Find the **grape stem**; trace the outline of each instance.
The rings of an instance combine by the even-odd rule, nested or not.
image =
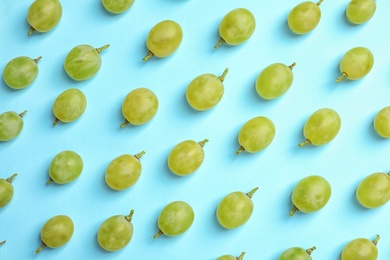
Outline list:
[[[46,247],[46,245],[43,241],[41,245],[34,253],[34,254],[38,254],[42,249]]]
[[[307,139],[306,140],[298,144],[299,147],[306,146],[306,145],[310,145],[311,143],[311,141]]]
[[[1,240],[0,245],[2,245],[6,243],[6,240],[2,241]]]
[[[290,70],[292,70],[296,65],[295,61],[294,63],[292,63],[289,67]]]
[[[160,237],[158,236],[165,234],[159,229],[158,233],[157,233],[152,237],[155,238]]]
[[[294,215],[298,210],[299,212],[299,210],[294,204],[292,208],[292,209],[289,214],[290,216],[290,217]]]
[[[246,193],[247,196],[251,199],[253,195],[258,189],[258,187],[255,188],[250,191],[251,192]]]
[[[380,238],[380,237],[381,236],[377,235],[374,241],[372,241],[374,244],[376,246]]]
[[[42,59],[42,56],[40,56],[35,59],[34,60],[37,64],[39,60]]]
[[[13,179],[17,176],[17,173],[14,173],[13,175],[6,179],[7,182],[12,183]]]
[[[143,155],[145,154],[145,151],[143,151],[139,153],[134,155],[135,158],[139,160],[142,156]]]
[[[204,139],[204,140],[197,143],[203,148],[205,144],[209,141],[208,139]]]
[[[51,177],[46,183],[46,185],[48,185],[53,182],[53,179]]]
[[[147,55],[143,58],[143,61],[147,61],[148,60],[155,55],[149,50]]]
[[[52,125],[55,126],[56,126],[56,125],[59,121],[58,117],[57,119],[56,117]]]
[[[242,252],[240,256],[236,257],[236,260],[242,260],[245,254],[245,252]]]
[[[23,117],[27,112],[27,110],[24,110],[23,112],[18,115],[21,117]]]
[[[99,54],[104,50],[108,48],[110,45],[108,44],[105,45],[99,48],[95,48],[96,52]]]
[[[134,214],[134,210],[131,210],[129,214],[130,215],[125,216],[125,219],[129,222],[131,222],[133,214]]]
[[[316,249],[316,246],[314,246],[306,250],[307,254],[310,256],[312,252]]]
[[[319,7],[323,1],[324,0],[320,0],[317,4]]]
[[[30,27],[30,28],[28,32],[28,36],[31,36],[34,31],[36,31],[36,29],[31,26]]]
[[[225,76],[226,76],[228,72],[228,68],[226,68],[222,75],[218,77],[221,82],[223,82],[225,78]]]
[[[126,125],[130,123],[125,119],[125,120],[120,126],[120,128],[122,128],[126,126]]]
[[[336,82],[340,82],[341,81],[347,77],[348,77],[347,73],[343,72],[342,73],[336,80]]]
[[[225,43],[225,40],[221,37],[220,37],[218,42],[217,43],[214,47],[214,48],[218,48],[220,46],[224,43]]]
[[[240,146],[238,150],[236,152],[237,155],[246,150],[245,149],[243,146]]]

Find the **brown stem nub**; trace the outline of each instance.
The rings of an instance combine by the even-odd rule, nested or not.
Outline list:
[[[27,110],[24,110],[23,112],[18,115],[21,117],[23,117],[27,112]]]
[[[6,240],[2,241],[1,240],[0,245],[2,245],[6,243]]]
[[[380,237],[381,236],[377,235],[374,241],[372,241],[374,244],[376,246],[380,238]]]
[[[292,63],[289,67],[290,70],[292,70],[296,65],[295,61],[294,63]]]
[[[214,48],[218,48],[220,46],[224,43],[225,43],[225,40],[221,37],[220,37],[218,42],[217,43],[214,47]]]
[[[323,1],[324,0],[319,0],[319,2],[317,4],[319,7]]]
[[[316,246],[314,246],[306,250],[307,254],[310,256],[312,252],[316,249]]]
[[[31,26],[30,27],[30,28],[28,32],[28,36],[31,36],[34,31],[36,31],[36,29]]]
[[[145,154],[145,151],[143,151],[139,153],[134,155],[135,158],[139,160],[142,156],[143,155]]]
[[[306,145],[310,145],[311,143],[311,141],[307,139],[306,140],[298,144],[299,147],[306,146]]]
[[[46,247],[46,245],[43,241],[41,245],[34,253],[34,254],[38,254],[42,249]]]
[[[13,175],[6,179],[7,182],[12,183],[13,179],[17,176],[17,173],[14,173]]]
[[[133,214],[134,214],[134,210],[131,210],[129,214],[130,215],[125,216],[125,219],[129,222],[131,222]]]
[[[255,188],[250,191],[251,192],[246,193],[246,195],[250,198],[252,198],[253,194],[258,190],[258,187]]]
[[[46,185],[48,185],[53,182],[53,179],[51,177],[46,183]]]
[[[348,77],[348,74],[344,72],[342,72],[342,73],[336,80],[336,82],[340,82],[341,81],[347,77]]]
[[[223,82],[225,78],[225,76],[226,76],[228,72],[228,68],[226,68],[222,75],[218,77],[221,82]]]
[[[58,117],[57,119],[56,117],[52,125],[55,126],[56,126],[59,121]]]
[[[292,209],[289,214],[290,216],[290,217],[294,215],[298,210],[299,212],[299,210],[294,204],[292,208]]]
[[[240,146],[238,150],[236,152],[237,155],[246,150],[245,149],[243,146]]]
[[[143,59],[143,61],[147,61],[148,60],[155,55],[150,51],[148,51],[148,53]]]
[[[158,233],[157,233],[152,237],[155,238],[160,237],[158,236],[165,234],[159,229]]]
[[[204,139],[204,140],[197,143],[203,148],[205,144],[209,141],[208,139]]]
[[[236,257],[237,260],[242,260],[245,254],[245,252],[242,252],[240,256]]]
[[[99,54],[104,50],[108,48],[110,45],[108,44],[105,45],[99,48],[95,48],[96,52]]]
[[[42,56],[40,56],[35,59],[34,60],[37,64],[39,60],[42,59]]]
[[[126,125],[130,123],[125,119],[125,120],[120,126],[120,128],[122,128],[126,126]]]

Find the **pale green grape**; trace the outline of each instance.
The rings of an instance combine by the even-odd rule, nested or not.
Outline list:
[[[165,20],[156,24],[150,31],[147,37],[146,44],[149,51],[147,55],[143,58],[144,62],[154,56],[161,58],[166,57],[172,54],[180,46],[183,37],[183,33],[182,29],[179,24],[174,21],[170,20]]]
[[[141,174],[142,168],[140,161],[140,159],[145,152],[143,151],[133,156],[128,154],[122,155],[118,157],[111,161],[106,170],[105,175],[105,180],[108,186],[115,190],[123,190],[128,188],[136,183],[139,178]]]
[[[150,121],[154,117],[157,112],[159,105],[158,99],[156,95],[150,90],[146,88],[139,88],[132,91],[126,96],[124,101],[122,105],[122,113],[126,121],[120,126],[123,127],[129,123],[136,125],[141,125],[146,123]]]
[[[109,218],[104,221],[101,225],[98,230],[97,236],[97,240],[100,246],[104,249],[108,251],[116,251],[123,248],[131,241],[133,234],[133,225],[131,222],[134,211],[135,210],[131,210],[129,215],[125,216],[121,215],[116,215]]]
[[[311,213],[319,210],[325,206],[328,202],[330,198],[331,194],[331,187],[328,181],[324,178],[316,175],[312,175],[304,178],[299,181],[293,190],[292,196],[293,208],[290,213],[290,217],[298,210],[304,213]]]
[[[223,82],[225,77],[228,72],[227,68],[222,75],[218,77],[216,75],[208,73],[200,75],[193,80],[191,82],[188,86],[186,92],[186,98],[190,106],[198,111],[202,111],[210,109],[219,103],[224,93],[224,87]]]
[[[217,258],[217,260],[242,260],[245,254],[245,252],[242,252],[240,256],[236,257],[232,255],[224,255]]]
[[[253,195],[257,190],[258,188],[256,187],[248,193],[238,192],[240,191],[230,193],[223,198],[219,204],[217,208],[216,215],[219,222],[223,227],[229,229],[233,229],[238,227],[244,224],[248,221],[252,214],[254,207],[253,203],[251,199]]]
[[[159,231],[153,236],[156,238],[161,235],[164,234],[168,236],[177,236],[182,234],[188,230],[191,226],[194,220],[195,215],[193,210],[190,205],[183,201],[174,201],[165,206],[161,212],[158,218],[158,225]]]
[[[205,154],[204,153],[203,147],[208,140],[206,139],[200,142],[196,142],[192,140],[188,140],[181,142],[174,147],[171,151],[168,157],[168,166],[171,171],[175,174],[181,176],[186,176],[196,171],[204,161]]]
[[[292,69],[297,64],[293,63],[291,66],[287,66],[281,63],[275,63],[268,66],[261,72],[256,81],[255,87],[257,92],[262,98],[267,99],[273,99],[278,97],[282,95],[289,89],[293,82],[293,76]]]
[[[321,11],[319,7],[323,0],[320,0],[317,4],[313,2],[309,1],[305,1],[299,4],[292,9],[289,14],[287,20],[289,28],[296,34],[304,34],[308,33],[317,27],[320,21],[321,17]]]
[[[350,80],[356,80],[361,78],[365,76],[370,72],[372,68],[374,63],[374,59],[373,55],[370,50],[364,47],[356,47],[349,50],[343,57],[340,63],[340,67],[341,75],[336,80],[336,82],[339,82],[346,78]]]
[[[217,49],[221,44],[226,43],[230,45],[237,45],[242,43],[249,39],[252,35],[256,27],[256,23],[254,15],[248,10],[244,8],[238,8],[231,11],[224,16],[220,24],[219,29],[220,38],[218,42],[215,46]]]
[[[19,135],[23,128],[24,124],[24,122],[22,118],[27,111],[26,110],[18,115],[16,112],[10,111],[5,112],[1,114],[0,115],[0,141],[7,141],[11,140],[15,138]]]
[[[251,119],[244,124],[240,130],[238,137],[238,141],[240,145],[239,150],[235,153],[238,154],[242,152],[242,151],[246,151],[250,153],[255,153],[260,151],[268,147],[274,138],[275,134],[275,126],[271,120],[263,116],[259,116]]]
[[[107,49],[111,45],[107,44],[99,48],[95,48],[89,45],[84,44],[73,47],[67,55],[64,62],[64,68],[67,74],[73,79],[79,81],[87,80],[96,75],[100,68],[102,63],[102,60],[100,54],[103,50]]]
[[[311,254],[316,248],[315,246],[306,250],[300,247],[293,247],[286,250],[279,256],[278,260],[312,260]]]
[[[379,111],[375,117],[374,122],[374,128],[379,135],[384,138],[390,138],[390,106],[387,106],[385,107]]]
[[[334,139],[338,133],[340,129],[341,125],[341,121],[340,117],[337,112],[329,108],[323,108],[314,112],[309,118],[306,122],[304,126],[303,133],[306,139],[307,140],[297,145],[301,147],[310,144],[317,146],[320,146],[328,143]]]
[[[372,18],[376,10],[376,4],[375,0],[351,0],[346,9],[346,15],[348,19],[351,23],[357,24],[361,24],[366,22]]]
[[[342,251],[341,258],[341,260],[376,260],[378,255],[378,250],[376,246],[378,241],[381,238],[378,234],[376,238],[374,241],[364,238],[358,238],[351,241],[346,245]]]
[[[53,124],[54,126],[59,121],[66,123],[71,122],[79,118],[84,112],[86,108],[87,102],[85,95],[80,90],[73,88],[63,91],[58,97],[57,97],[55,101],[52,109],[53,113],[56,118]]]
[[[105,9],[110,12],[115,14],[119,14],[124,12],[128,10],[132,5],[134,2],[134,0],[102,0],[102,3]]]
[[[68,216],[64,215],[57,215],[48,220],[44,225],[41,230],[41,237],[42,243],[40,247],[36,250],[34,254],[38,254],[44,247],[57,248],[62,246],[66,244],[71,238],[73,234],[74,230],[74,224],[72,220]]]
[[[73,181],[79,177],[83,169],[83,161],[79,154],[70,150],[66,150],[59,153],[55,156],[51,162],[49,169],[49,174],[50,178],[47,184],[54,182],[58,184],[65,184]]]
[[[356,196],[358,200],[361,205],[367,208],[376,208],[381,206],[387,203],[390,199],[390,175],[382,172],[377,172],[372,174],[371,174],[364,178],[358,186],[356,192]]]
[[[30,6],[28,10],[27,16],[27,20],[30,25],[30,30],[27,35],[31,35],[35,31],[41,32],[45,32],[49,31],[55,27],[59,22],[62,16],[62,6],[59,0],[35,0]]]
[[[4,81],[10,88],[17,89],[21,89],[25,88],[33,83],[37,76],[39,70],[37,64],[42,57],[40,55],[38,58],[34,59],[25,56],[21,56],[13,59],[7,63],[4,69],[3,76]]]
[[[6,179],[4,179],[0,178],[0,208],[5,206],[12,200],[14,193],[14,189],[12,185],[12,183],[13,179],[18,175],[15,173],[10,177]]]

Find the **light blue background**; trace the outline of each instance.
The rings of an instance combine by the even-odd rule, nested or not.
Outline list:
[[[313,259],[338,259],[342,249],[350,240],[360,237],[374,239],[377,233],[382,236],[378,244],[379,259],[390,259],[390,205],[368,211],[358,204],[354,195],[356,187],[365,176],[378,171],[389,171],[390,140],[379,138],[372,125],[375,114],[390,103],[390,53],[388,49],[390,36],[388,32],[390,1],[378,1],[376,14],[367,24],[356,26],[346,22],[345,11],[348,1],[324,1],[321,6],[322,14],[321,22],[313,32],[302,36],[293,35],[286,25],[288,12],[301,1],[275,1],[137,0],[129,11],[119,15],[109,15],[98,0],[62,1],[63,17],[55,29],[45,34],[35,33],[28,38],[29,27],[25,18],[31,1],[2,0],[0,4],[0,71],[13,58],[18,56],[43,57],[39,62],[39,74],[34,84],[23,90],[13,91],[0,81],[0,112],[29,110],[24,118],[25,126],[20,136],[13,141],[0,143],[0,177],[5,178],[17,172],[14,182],[15,194],[11,203],[0,210],[0,240],[8,240],[0,249],[0,259],[201,259],[212,260],[224,254],[238,255],[245,250],[245,260],[262,259],[276,259],[286,249],[293,246],[318,248],[312,253]],[[289,218],[292,189],[300,179],[316,173],[326,178],[332,186],[332,196],[325,208],[313,214],[298,213]],[[204,73],[221,74],[227,66],[230,70],[225,79],[225,95],[214,109],[204,112],[196,112],[189,107],[185,99],[185,89],[193,78]],[[342,118],[342,127],[337,137],[326,146],[298,148],[297,144],[303,140],[302,128],[309,115],[323,106],[337,110]],[[121,103],[129,91],[141,87],[150,88],[159,97],[160,107],[155,118],[146,125],[121,129]],[[253,197],[255,208],[251,219],[243,226],[234,230],[225,230],[217,222],[215,212],[218,202],[233,190],[247,192],[256,186],[260,187]],[[213,48],[219,37],[217,28],[226,12],[239,7],[250,9],[256,17],[257,27],[251,39],[240,46]],[[102,53],[103,64],[98,74],[90,80],[76,83],[66,75],[63,66],[64,57],[75,45],[86,44],[99,47],[108,43],[112,45]],[[168,58],[142,61],[147,52],[145,41],[149,31],[156,23],[169,18],[179,23],[184,31],[183,42],[176,52]],[[267,102],[258,97],[254,88],[255,80],[262,69],[275,62],[289,64],[296,62],[294,83],[289,91],[279,99]],[[101,223],[111,215],[126,214],[132,209],[136,210],[133,217],[134,235],[129,245],[120,251],[109,253],[101,249],[96,241],[96,233]],[[276,137],[267,149],[257,154],[243,153],[236,157],[238,131],[247,120],[260,115],[269,117],[276,126]],[[188,139],[199,141],[205,138],[210,140],[205,147],[206,159],[196,173],[187,177],[175,177],[166,166],[167,156],[175,144]],[[105,184],[104,172],[111,160],[122,154],[134,154],[143,150],[147,152],[142,158],[143,172],[138,182],[127,190],[116,193]],[[152,238],[157,231],[156,220],[163,207],[174,200],[185,200],[195,210],[195,220],[191,228],[181,236]],[[57,153],[68,148],[82,155],[85,165],[82,175],[73,183],[61,186],[54,184],[46,186],[49,164]],[[78,121],[53,127],[52,105],[56,97],[67,88],[79,88],[88,98],[87,110]],[[334,82],[339,75],[339,62],[345,52],[356,46],[368,47],[375,55],[375,64],[369,75],[358,81]],[[56,249],[44,249],[38,256],[32,254],[40,245],[40,229],[50,217],[64,213],[74,219],[75,233],[66,246]]]

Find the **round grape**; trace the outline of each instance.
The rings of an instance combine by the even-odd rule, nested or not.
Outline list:
[[[124,12],[126,11],[133,5],[134,1],[135,0],[102,0],[102,3],[105,9],[111,13],[115,14],[119,14]]]
[[[351,241],[346,245],[342,251],[341,256],[341,260],[376,260],[378,255],[378,250],[376,246],[378,241],[381,238],[378,234],[376,238],[374,241],[364,238],[358,238]]]
[[[3,76],[4,81],[10,88],[17,89],[21,89],[25,88],[33,83],[37,76],[39,70],[37,64],[42,57],[40,55],[38,58],[34,59],[25,56],[21,56],[13,59],[7,63],[4,69]]]
[[[377,113],[374,120],[374,128],[375,130],[381,137],[386,138],[390,138],[390,106],[386,106]]]
[[[80,90],[73,88],[66,90],[59,95],[56,99],[53,106],[52,110],[55,117],[55,121],[53,122],[53,126],[55,126],[59,120],[60,121],[66,123],[72,122],[79,118],[84,112],[86,108],[87,102],[85,95]]]
[[[371,174],[364,178],[358,186],[356,191],[356,195],[357,199],[361,205],[367,208],[376,208],[381,206],[387,203],[390,199],[390,175],[382,172],[377,172],[372,174]]]
[[[306,250],[300,247],[293,247],[286,250],[279,256],[278,260],[312,260],[311,254],[316,248],[315,246]]]
[[[12,185],[12,183],[13,179],[18,175],[15,173],[10,177],[6,179],[1,179],[0,177],[0,208],[4,207],[5,206],[12,200],[14,193],[14,189]]]
[[[365,76],[370,72],[372,68],[374,63],[374,59],[373,55],[370,50],[364,47],[356,47],[349,50],[343,57],[340,63],[340,68],[341,74],[336,80],[336,82],[339,82],[346,78],[350,80],[357,80]]]
[[[24,122],[22,118],[27,111],[26,109],[25,111],[19,114],[15,112],[11,111],[3,112],[5,113],[0,114],[0,141],[9,141],[15,138],[19,135],[23,128],[24,124]]]
[[[236,257],[232,255],[224,255],[217,258],[217,260],[243,260],[245,253],[246,252],[242,252],[240,256]]]
[[[366,22],[372,18],[376,10],[376,4],[375,0],[351,0],[346,9],[346,15],[349,21],[354,24],[362,24]]]
[[[64,184],[69,183],[73,181],[79,177],[83,169],[83,161],[79,154],[73,151],[66,150],[57,154],[53,159],[50,165],[49,170],[49,174],[50,178],[46,184],[53,182],[60,184]]]
[[[62,6],[59,0],[35,0],[30,6],[28,10],[27,16],[27,20],[30,25],[30,29],[27,35],[31,35],[35,31],[41,32],[41,33],[49,31],[53,29],[59,22],[62,16]]]
[[[321,17],[321,10],[319,7],[323,0],[320,0],[317,4],[310,1],[306,1],[299,4],[292,9],[289,14],[287,19],[288,25],[291,30],[292,31],[297,34],[304,34],[308,33],[317,27],[320,21]]]

